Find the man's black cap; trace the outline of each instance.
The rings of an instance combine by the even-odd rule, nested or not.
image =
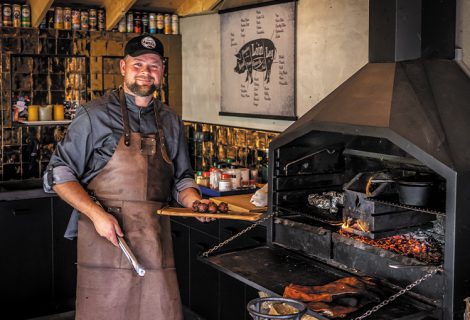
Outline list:
[[[136,37],[129,40],[125,47],[124,53],[133,57],[136,57],[143,54],[150,53],[159,54],[163,59],[164,55],[164,48],[162,43],[156,38],[149,35],[143,35]]]

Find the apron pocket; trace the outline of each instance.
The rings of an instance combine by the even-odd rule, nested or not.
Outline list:
[[[77,262],[81,265],[93,267],[116,268],[120,268],[123,264],[127,270],[128,268],[127,259],[119,247],[115,246],[105,238],[101,237],[97,232],[93,224],[89,218],[82,214],[81,214],[79,219],[78,226]],[[116,218],[122,227],[122,215],[120,214],[120,210],[108,208],[108,212],[112,213]]]

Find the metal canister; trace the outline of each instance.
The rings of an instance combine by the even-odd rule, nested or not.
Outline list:
[[[102,31],[106,29],[105,22],[105,10],[103,9],[99,9],[98,12],[98,30]]]
[[[158,13],[156,17],[156,18],[157,33],[164,33],[164,19],[163,14],[159,13]]]
[[[3,4],[2,9],[2,22],[4,27],[7,27],[12,26],[12,9],[10,4]]]
[[[119,22],[118,27],[118,31],[122,33],[125,33],[126,31],[126,16],[124,16]]]
[[[63,29],[64,25],[63,24],[63,8],[61,7],[55,7],[54,16],[54,28],[57,29]]]
[[[140,12],[134,12],[134,28],[133,32],[136,33],[141,33],[142,31],[141,15]]]
[[[97,29],[97,10],[92,8],[93,9],[89,9],[89,30],[92,31],[96,31]]]
[[[170,14],[165,14],[164,17],[164,34],[171,34],[171,18]]]
[[[128,12],[127,15],[127,19],[126,30],[128,33],[132,33],[134,30],[134,17],[133,12]]]
[[[27,28],[27,27],[31,27],[31,13],[30,6],[27,4],[25,4],[21,6],[21,26]]]
[[[65,7],[63,10],[63,17],[64,23],[63,21],[63,26],[65,30],[69,30],[72,29],[72,11],[70,7]]]
[[[72,21],[72,29],[75,30],[80,30],[81,26],[81,15],[80,10],[76,9],[74,9],[71,11]]]
[[[21,27],[21,5],[17,4],[13,4],[12,9],[13,16],[12,20],[13,26],[14,27],[18,28]]]
[[[151,34],[155,34],[157,30],[156,19],[156,14],[154,13],[150,13],[149,16],[149,31]]]
[[[82,10],[80,15],[81,19],[81,30],[87,31],[88,29],[89,31],[89,15],[88,10]]]
[[[149,31],[149,17],[148,13],[143,13],[142,16],[142,32],[144,33],[148,33]]]
[[[173,14],[171,18],[172,18],[172,31],[171,33],[175,35],[178,34],[179,34],[179,19],[178,15],[174,14]]]

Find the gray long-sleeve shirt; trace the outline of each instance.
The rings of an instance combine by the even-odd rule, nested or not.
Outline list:
[[[78,181],[86,188],[87,184],[103,169],[112,156],[123,133],[123,124],[119,102],[118,91],[114,91],[87,104],[77,110],[77,115],[70,125],[64,140],[59,143],[50,161],[44,177],[44,191],[52,192],[52,185],[73,181]],[[194,180],[194,176],[189,159],[182,121],[169,107],[159,102],[159,112],[169,155],[173,162],[175,169],[173,191],[173,197],[179,202],[179,192],[191,187],[199,190]],[[156,133],[157,129],[153,109],[153,102],[146,108],[137,107],[133,96],[126,94],[130,131],[145,134]],[[74,211],[65,234],[67,238],[75,237],[77,233],[78,212]]]

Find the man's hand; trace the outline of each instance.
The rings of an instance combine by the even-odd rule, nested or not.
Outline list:
[[[93,223],[98,234],[111,242],[114,246],[119,246],[116,236],[123,236],[121,229],[115,217],[105,211],[98,203],[94,202],[80,184],[74,181],[70,181],[62,184],[56,184],[53,188],[56,193],[69,204],[88,217]]]
[[[204,217],[197,217],[195,218],[201,222],[205,223],[207,222],[211,222],[215,220],[214,218]],[[200,199],[199,201],[202,203],[208,203],[211,201],[208,199]]]
[[[194,201],[199,200],[199,201],[204,203],[208,203],[210,201],[207,199],[201,199],[201,197],[198,191],[192,188],[188,188],[182,191],[181,191],[179,195],[180,201],[186,208],[192,208],[192,205]],[[210,222],[216,220],[213,218],[212,218],[199,217],[195,218],[202,222]]]
[[[116,236],[123,237],[123,234],[118,222],[114,216],[110,214],[103,211],[101,213],[94,215],[92,221],[97,232],[100,236],[105,238],[111,242],[114,245],[118,247],[119,244]]]

